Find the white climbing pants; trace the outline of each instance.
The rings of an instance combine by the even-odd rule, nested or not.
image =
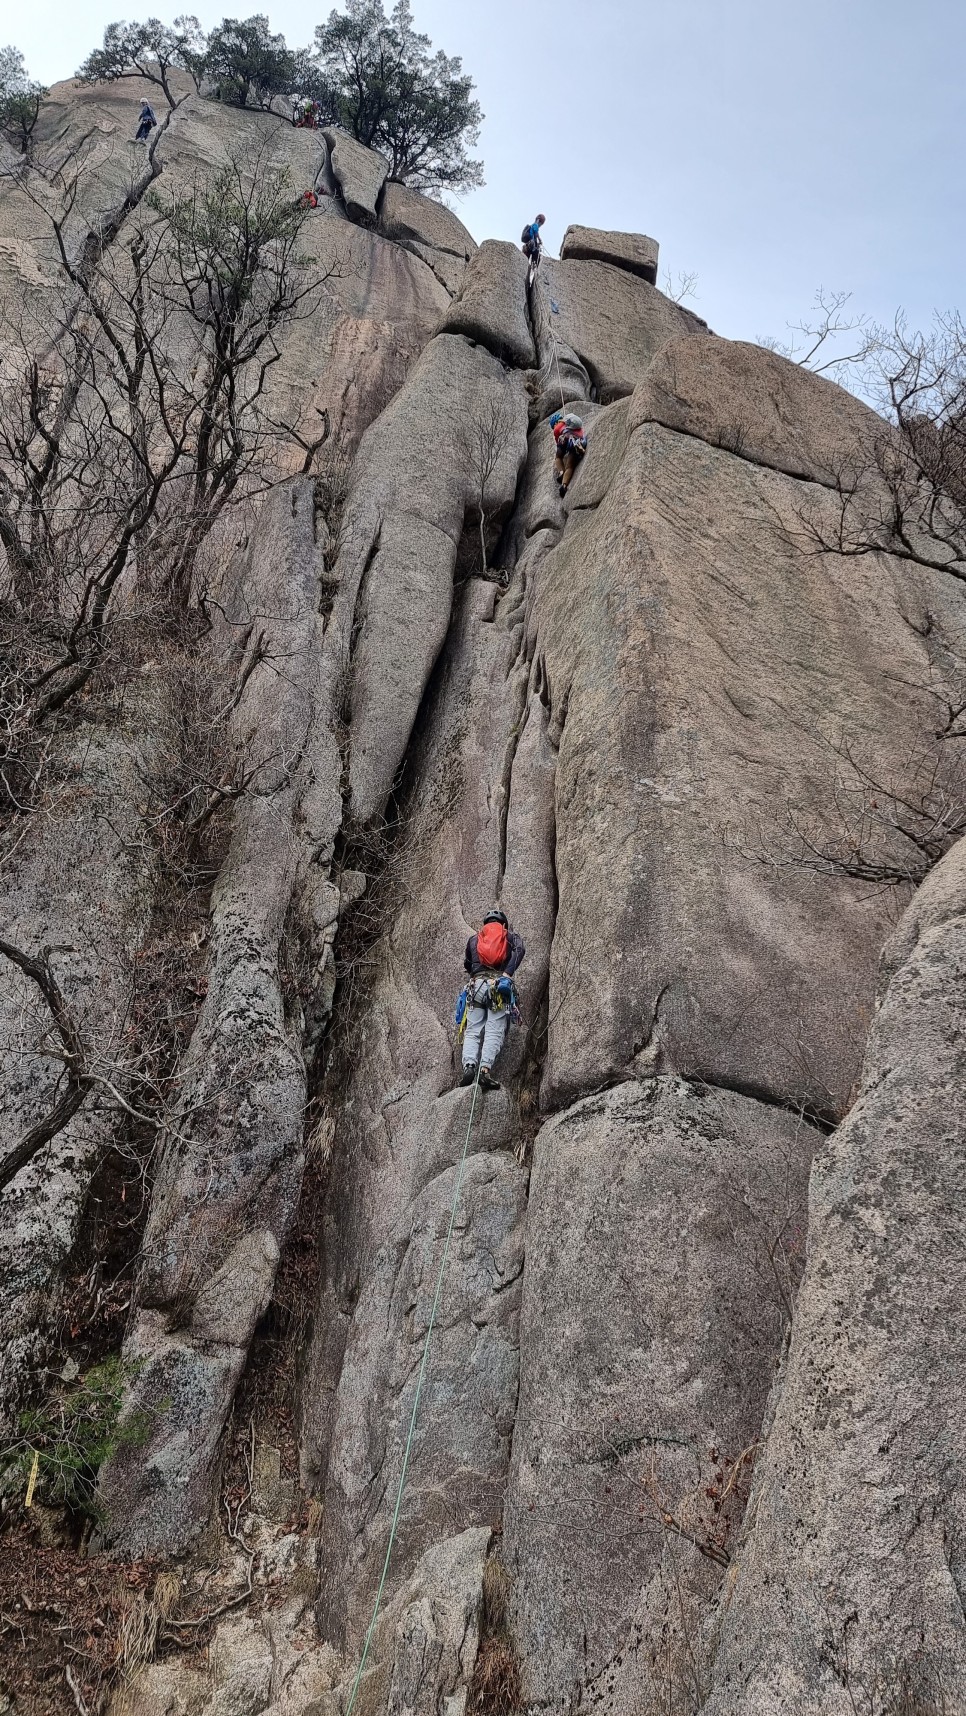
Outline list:
[[[508,1011],[497,1011],[478,1003],[475,998],[488,996],[488,987],[485,981],[479,980],[472,985],[467,1008],[467,1020],[462,1050],[464,1066],[475,1067],[478,1059],[483,1067],[492,1069],[505,1040],[510,1021]]]

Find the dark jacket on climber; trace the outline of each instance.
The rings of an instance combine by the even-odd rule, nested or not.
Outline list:
[[[150,104],[146,100],[141,103],[138,126],[135,137],[135,141],[142,141],[146,140],[150,132],[157,124],[156,116]]]
[[[471,979],[462,992],[457,1008],[457,1024],[462,1037],[462,1085],[470,1085],[478,1079],[483,1090],[500,1088],[492,1076],[492,1068],[505,1040],[511,1019],[520,1017],[512,977],[524,958],[526,950],[522,939],[511,927],[502,911],[495,909],[486,916],[479,932],[468,939],[464,958],[464,967]]]
[[[522,938],[510,927],[504,914],[496,911],[487,915],[481,932],[470,937],[467,943],[464,959],[464,970],[474,977],[483,974],[512,976],[522,962],[526,951]],[[484,952],[490,956],[487,960],[480,956],[480,937],[489,923],[503,928],[506,932],[506,954],[494,964],[489,962],[493,955],[490,945],[484,939]],[[495,950],[498,955],[501,949],[498,945]]]

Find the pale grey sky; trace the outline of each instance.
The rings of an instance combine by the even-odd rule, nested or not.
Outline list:
[[[966,308],[966,198],[963,187],[966,152],[966,0],[807,0],[663,0],[412,0],[416,23],[449,53],[462,55],[486,114],[481,143],[488,185],[457,206],[475,236],[511,238],[539,209],[547,214],[546,242],[554,253],[569,222],[647,232],[660,241],[662,272],[697,271],[697,298],[691,304],[719,333],[738,338],[785,334],[785,323],[806,312],[816,287],[852,291],[855,308],[887,320],[901,307],[915,324],[928,321],[934,309]],[[331,7],[298,0],[252,0],[251,7],[109,0],[36,0],[8,17],[2,33],[24,51],[31,74],[49,82],[70,75],[112,19],[195,9],[208,28],[228,10],[243,17],[260,5],[293,46],[304,45]]]

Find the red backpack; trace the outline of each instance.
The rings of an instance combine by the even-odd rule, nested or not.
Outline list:
[[[509,953],[509,937],[507,927],[498,921],[492,921],[484,924],[477,936],[477,956],[482,965],[489,968],[501,967],[506,963]]]

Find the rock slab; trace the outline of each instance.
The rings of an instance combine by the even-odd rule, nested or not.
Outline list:
[[[879,1699],[902,1692],[908,1709],[966,1711],[966,1435],[961,1407],[966,1385],[966,1314],[962,1286],[966,1271],[966,1116],[961,1097],[962,1047],[966,1030],[966,843],[960,842],[926,882],[884,954],[885,989],[871,1035],[858,1102],[815,1162],[810,1199],[808,1258],[784,1385],[750,1511],[753,1522],[726,1608],[707,1716],[844,1716],[855,1710],[898,1708]]]

